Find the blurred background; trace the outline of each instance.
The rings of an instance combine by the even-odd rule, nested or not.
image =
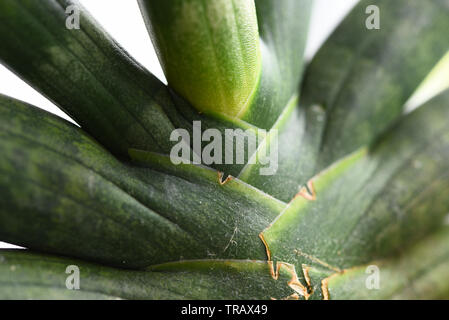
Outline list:
[[[166,81],[144,24],[136,1],[122,0],[79,0],[114,38],[137,60],[166,84]],[[359,0],[314,0],[314,5],[309,34],[309,38],[306,50],[306,59],[310,60],[321,45],[344,17],[356,4]],[[48,100],[0,64],[0,93],[19,99],[46,110],[73,122],[69,117]],[[422,90],[422,94],[413,97],[409,103],[409,110],[429,98],[435,91],[435,82],[440,90],[449,85],[449,81],[443,83],[440,78],[433,81],[432,89]],[[449,71],[449,55],[447,55],[444,64],[444,70]],[[17,247],[0,242],[0,248],[10,248]]]

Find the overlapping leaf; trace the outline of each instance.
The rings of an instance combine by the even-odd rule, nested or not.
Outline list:
[[[308,189],[303,189],[274,222],[262,234],[272,259],[292,263],[300,268],[303,264],[315,266],[332,273],[370,262],[375,259],[391,256],[425,236],[442,225],[449,208],[448,195],[449,189],[448,168],[449,133],[448,129],[449,109],[449,93],[447,91],[400,120],[389,133],[383,136],[369,149],[364,148],[338,162],[312,179],[308,185]]]
[[[0,35],[2,42],[0,49],[0,61],[51,100],[74,119],[87,131],[116,154],[126,155],[128,148],[132,147],[162,152],[170,152],[170,133],[174,128],[166,113],[171,104],[167,88],[128,55],[98,24],[82,7],[77,1],[55,0],[38,1],[28,0],[5,0],[0,3]],[[75,6],[80,10],[80,29],[66,29],[66,9]]]
[[[281,123],[278,142],[279,150],[279,166],[275,176],[260,176],[254,166],[249,166],[239,175],[243,180],[260,189],[284,201],[288,201],[297,193],[299,185],[303,185],[316,173],[324,169],[342,157],[371,142],[393,122],[402,113],[404,104],[432,68],[449,49],[449,40],[444,34],[449,28],[449,1],[443,0],[430,2],[399,0],[395,1],[381,0],[375,2],[380,10],[380,29],[369,30],[364,26],[367,19],[366,9],[373,1],[363,0],[357,5],[325,43],[306,70],[298,107],[289,114]]]
[[[0,299],[212,299],[277,299],[286,298],[295,293],[287,284],[291,279],[291,274],[282,269],[277,280],[273,279],[267,262],[259,261],[195,261],[187,263],[182,263],[174,270],[133,271],[115,269],[71,259],[33,253],[23,250],[0,250]],[[68,266],[77,266],[79,271],[80,290],[69,290],[66,286],[66,282],[69,275],[65,273]]]
[[[176,167],[166,157],[160,157],[171,171],[171,175],[144,168],[132,167],[117,160],[79,129],[43,111],[9,98],[0,97],[0,145],[2,149],[0,187],[2,196],[0,200],[0,238],[5,241],[36,249],[74,256],[110,264],[128,267],[143,267],[152,264],[191,258],[218,258],[265,259],[264,249],[256,235],[285,207],[283,203],[238,180],[232,180],[221,186],[217,171],[192,165]]]
[[[341,24],[317,54],[308,68],[305,77],[301,102],[307,108],[318,105],[326,109],[326,120],[323,127],[323,135],[318,163],[318,170],[323,169],[342,157],[371,142],[382,132],[402,113],[404,104],[432,68],[449,49],[449,40],[444,34],[449,27],[449,0],[439,0],[430,2],[401,0],[397,1],[381,0],[375,2],[362,0]],[[367,7],[374,4],[379,8],[380,29],[368,30],[365,24],[369,16],[366,12]]]
[[[0,251],[0,284],[0,296],[32,298],[235,298],[280,298],[299,293],[307,285],[313,298],[345,298],[356,289],[359,297],[445,297],[448,292],[446,284],[437,281],[447,275],[447,234],[446,230],[412,249],[406,248],[440,228],[448,210],[449,91],[442,94],[419,109],[399,120],[388,132],[379,137],[401,115],[404,102],[449,47],[447,39],[449,0],[421,1],[377,1],[381,14],[381,30],[365,29],[367,1],[361,1],[321,49],[308,68],[298,104],[298,94],[306,27],[310,6],[310,0],[256,0],[262,58],[261,81],[251,106],[241,120],[228,115],[199,115],[192,106],[141,68],[82,10],[81,30],[71,31],[64,28],[66,6],[79,3],[65,0],[28,1],[4,1],[0,5],[0,60],[60,106],[112,152],[138,160],[151,168],[120,162],[79,129],[55,117],[10,98],[0,97],[0,192],[0,239],[35,249],[127,268],[141,268],[159,263],[149,271],[122,271],[77,262],[87,274],[85,291],[74,293],[64,289],[66,275],[62,267],[74,261],[22,252]],[[204,128],[279,129],[279,166],[275,176],[260,177],[257,165],[214,166],[241,179],[220,180],[225,176],[212,169],[190,165],[174,166],[166,155],[170,149],[169,133],[178,126],[192,131],[192,120],[204,120]],[[383,290],[374,295],[361,288],[366,265],[378,260],[386,281]],[[233,260],[183,261],[187,259],[267,259],[264,251],[281,269],[283,282],[274,281],[276,267],[269,262]],[[272,130],[258,147],[257,155],[270,148],[276,137]],[[323,170],[287,205],[261,191],[287,202],[314,173]],[[400,259],[390,257],[408,250]],[[296,276],[294,269],[304,271]]]
[[[175,104],[184,117],[190,120],[206,120],[205,128],[219,128],[223,133],[225,128],[239,128],[244,130],[273,129],[285,131],[284,126],[298,128],[281,134],[282,144],[304,130],[303,120],[295,108],[298,95],[298,88],[304,64],[303,57],[311,8],[311,0],[259,0],[255,2],[259,29],[262,60],[261,78],[251,103],[240,121],[215,112],[213,119],[208,119],[191,112],[186,103],[175,98]],[[141,8],[154,41],[160,52],[161,60],[165,63],[184,66],[183,71],[192,73],[182,76],[188,79],[199,72],[196,67],[196,63],[206,63],[193,56],[187,64],[184,56],[179,56],[180,46],[179,38],[191,39],[187,50],[200,50],[218,52],[220,56],[229,57],[235,50],[228,49],[229,53],[223,53],[222,46],[228,39],[210,39],[203,32],[210,27],[210,21],[202,18],[195,19],[196,31],[189,30],[187,37],[185,31],[175,31],[169,22],[176,13],[200,15],[205,13],[204,1],[175,1],[161,2],[141,1]],[[259,182],[252,175],[260,176],[260,165],[244,165],[253,157],[263,157],[262,152],[270,147],[270,142],[273,138],[273,133],[259,145],[257,154],[249,154],[245,144],[245,164],[212,165],[213,167],[251,183]],[[282,169],[282,174],[269,175],[272,187],[264,189],[272,195],[279,196],[285,201],[294,192],[298,182],[288,193],[273,191],[277,189],[285,189],[285,185],[280,181],[286,177],[285,172],[296,166],[296,155],[304,150],[292,144],[288,153],[282,152],[277,162]],[[220,21],[232,20],[235,14],[234,10],[225,10],[230,5],[222,4],[223,16]],[[233,26],[228,38],[237,39],[242,36]],[[222,71],[216,78],[209,79],[209,83],[219,85],[219,80],[226,74]],[[189,127],[189,123],[179,122],[180,126],[184,128]],[[249,65],[251,56],[242,61]],[[195,41],[204,41],[205,45],[198,45]],[[209,75],[211,71],[207,67],[204,72]],[[234,81],[232,86],[238,86],[239,81]],[[235,154],[239,151],[234,148],[231,152]],[[241,77],[238,71],[235,77]],[[241,26],[237,20],[236,26]],[[204,77],[201,72],[200,80]],[[215,61],[213,55],[210,60]],[[182,38],[178,32],[183,33]],[[192,7],[191,11],[186,10]]]
[[[449,236],[448,227],[418,244],[410,250],[392,259],[371,263],[375,268],[368,266],[361,266],[346,271],[342,274],[336,275],[326,280],[324,288],[329,299],[447,299],[449,292],[449,283],[447,279],[449,272],[449,250],[448,246]],[[378,278],[375,281],[373,275]]]
[[[189,101],[198,111],[239,118],[246,114],[252,102],[258,87],[261,71],[261,58],[255,5],[253,0],[218,0],[214,1],[192,0],[154,0],[150,1],[139,1],[140,6],[170,87],[174,89]]]

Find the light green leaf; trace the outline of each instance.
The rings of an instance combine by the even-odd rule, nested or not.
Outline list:
[[[174,89],[185,98],[200,112],[216,114],[223,114],[231,117],[242,118],[248,109],[258,88],[261,70],[261,60],[256,13],[253,0],[217,0],[213,1],[195,0],[139,0],[141,9],[170,87]]]
[[[371,142],[400,116],[404,105],[421,82],[449,48],[449,38],[444,34],[449,28],[449,0],[428,1],[388,0],[371,1],[362,0],[329,38],[314,58],[306,72],[300,103],[305,109],[318,105],[326,109],[326,120],[323,126],[323,135],[318,162],[317,173],[346,155]],[[380,10],[380,29],[367,30],[365,23],[369,16],[366,12],[366,8],[374,3]]]
[[[312,5],[312,0],[255,0],[261,42],[262,60],[262,74],[260,87],[253,105],[243,119],[261,128],[270,129],[276,122],[292,100],[298,96],[300,82],[304,65],[304,54],[307,38]]]

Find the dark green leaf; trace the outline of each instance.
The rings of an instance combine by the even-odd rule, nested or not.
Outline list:
[[[307,109],[303,109],[298,106],[296,97],[294,98],[273,127],[272,130],[277,130],[277,134],[270,131],[267,137],[258,149],[257,156],[263,156],[272,154],[277,156],[277,160],[271,159],[271,162],[276,164],[276,172],[272,175],[261,175],[260,172],[261,167],[268,167],[259,162],[253,165],[247,164],[240,173],[238,178],[283,201],[288,202],[299,190],[298,188],[309,178],[315,167],[315,161],[317,157],[319,144],[321,135],[321,126],[324,119],[324,113],[323,109],[317,106]]]
[[[136,168],[119,162],[79,129],[43,111],[2,96],[0,102],[0,146],[2,153],[0,164],[0,188],[2,196],[0,200],[0,240],[41,250],[74,256],[110,264],[128,267],[143,267],[152,264],[184,259],[217,258],[266,259],[265,251],[258,235],[284,207],[283,203],[236,179],[220,184],[218,171],[191,165],[174,166],[167,157],[157,156],[158,171],[142,168]],[[166,175],[161,170],[172,173]]]
[[[240,118],[245,115],[252,102],[260,80],[261,66],[261,59],[255,6],[253,0],[217,0],[213,1],[195,0],[140,0],[139,4],[169,84],[175,90],[188,100],[200,112],[216,114],[223,114],[231,117]]]
[[[410,250],[393,259],[374,262],[369,265],[377,267],[379,279],[378,288],[371,287],[374,283],[369,277],[373,275],[368,266],[361,266],[347,270],[341,274],[333,276],[326,280],[324,288],[327,292],[329,299],[447,299],[449,295],[449,281],[447,281],[449,274],[449,230],[447,227],[441,231],[424,240]]]
[[[259,91],[252,107],[243,119],[261,128],[270,129],[278,119],[281,114],[287,107],[288,103],[298,95],[299,84],[302,74],[304,63],[304,54],[307,37],[312,4],[312,0],[255,0],[261,41],[262,61],[262,76]]]
[[[395,1],[381,0],[376,2],[380,9],[380,30],[368,30],[364,24],[369,15],[364,12],[372,2],[363,0],[359,3],[326,42],[306,70],[305,78],[299,102],[298,110],[291,111],[287,119],[278,120],[282,125],[279,132],[279,166],[275,176],[260,176],[254,167],[247,166],[239,176],[243,180],[268,193],[284,201],[289,201],[298,190],[298,186],[303,186],[312,176],[346,155],[371,142],[393,122],[402,113],[404,104],[432,68],[449,48],[449,41],[445,34],[449,27],[449,1],[441,0],[431,2],[399,0]]]
[[[166,87],[127,54],[98,24],[77,1],[65,0],[44,0],[40,1],[28,0],[5,0],[0,2],[0,61],[31,85],[46,96],[73,118],[88,132],[115,153],[126,155],[129,147],[161,152],[169,152],[171,146],[169,138],[174,127],[166,113],[172,112],[173,106]],[[65,11],[71,5],[76,5],[80,10],[80,29],[66,29],[67,15]]]
[[[374,2],[369,0],[362,0],[341,24],[317,54],[307,69],[300,103],[306,108],[318,105],[326,109],[326,121],[323,127],[323,134],[317,171],[325,168],[342,157],[371,142],[401,114],[404,104],[432,68],[449,48],[449,39],[445,34],[449,27],[449,0],[428,1],[388,0],[379,0],[374,3],[380,10],[380,29],[367,30],[365,23],[369,16],[365,9]]]
[[[318,266],[327,270],[336,271],[366,263],[374,259],[386,257],[398,252],[408,245],[418,240],[440,226],[449,208],[449,164],[447,160],[449,156],[449,91],[446,92],[402,119],[390,132],[379,139],[377,143],[368,149],[364,148],[340,161],[318,175],[309,182],[308,190],[304,189],[263,233],[264,238],[273,259],[290,263],[294,263],[297,267],[303,264]]]
[[[292,274],[285,269],[281,269],[279,277],[275,281],[270,273],[270,265],[264,261],[222,260],[185,261],[174,266],[167,266],[165,270],[161,267],[153,271],[130,271],[111,268],[76,260],[32,253],[26,250],[0,250],[0,299],[237,299],[257,299],[286,298],[296,292],[288,285],[292,278]],[[71,274],[66,273],[67,266],[75,266],[79,268],[80,290],[69,290],[66,286],[67,279]]]

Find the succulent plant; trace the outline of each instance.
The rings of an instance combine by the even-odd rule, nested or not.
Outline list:
[[[163,84],[122,49],[78,2],[70,0],[1,0],[0,5],[0,62],[65,111],[79,126],[13,98],[0,95],[0,240],[28,248],[24,250],[0,249],[0,298],[69,299],[334,299],[449,298],[449,96],[444,90],[410,112],[403,107],[422,82],[449,49],[449,1],[374,0],[380,14],[380,28],[367,28],[367,8],[373,1],[360,1],[325,42],[309,64],[303,58],[313,0],[139,0],[140,8],[169,84]],[[213,135],[204,140],[205,131],[215,129],[225,136],[231,128],[249,153],[242,161],[233,161],[239,155],[236,145],[222,145],[216,152],[231,153],[231,161],[204,163],[198,161],[173,163],[174,131],[195,136],[195,123],[201,123],[200,145],[186,141],[189,158],[204,151]],[[276,150],[276,168],[269,174],[260,174],[267,150]],[[77,266],[80,279],[79,291],[66,289],[69,267]],[[247,130],[259,131],[256,148],[252,150],[244,135]],[[78,13],[79,27],[67,28],[67,19]]]

